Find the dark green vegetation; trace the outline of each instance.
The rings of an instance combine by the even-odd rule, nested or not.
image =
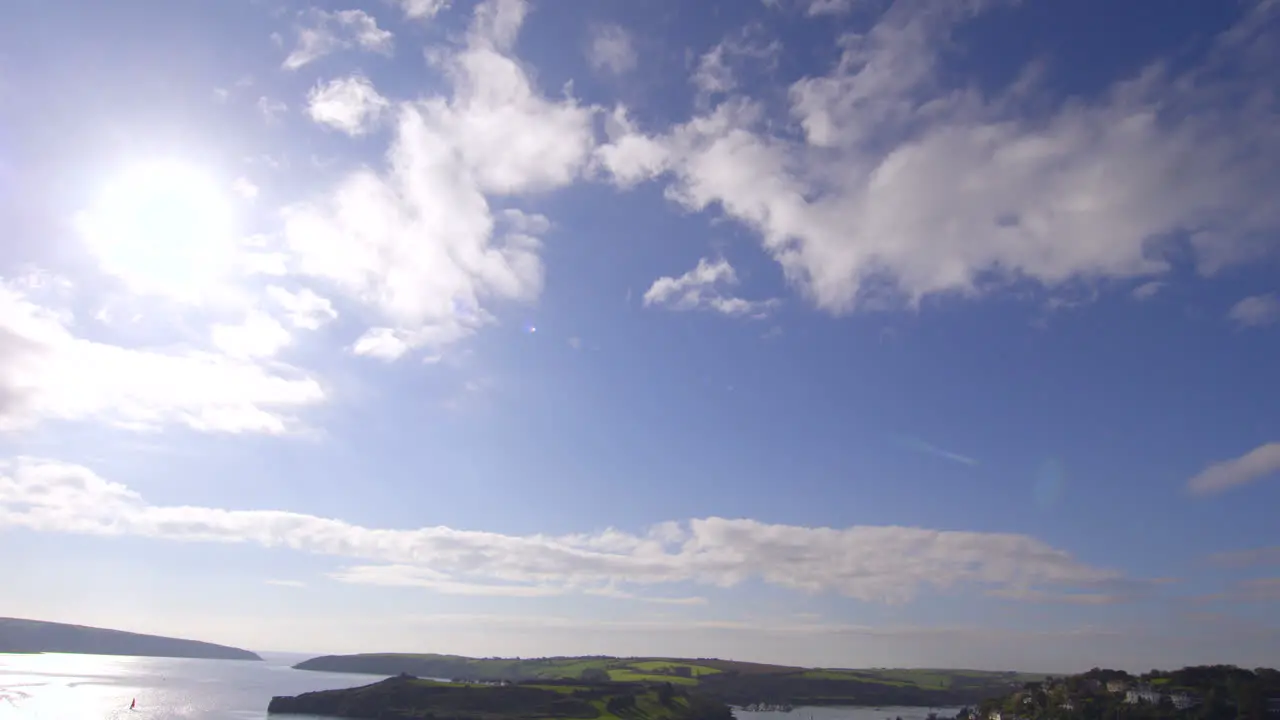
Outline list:
[[[349,718],[377,718],[381,720],[403,720],[432,718],[436,720],[509,720],[517,718],[573,718],[587,720],[733,720],[731,709],[726,705],[691,695],[671,683],[594,683],[548,680],[514,684],[466,684],[417,679],[408,675],[400,675],[374,684],[356,688],[307,693],[292,697],[274,697],[267,708],[270,713],[320,715]]]
[[[694,695],[738,706],[765,705],[904,705],[937,706],[975,704],[987,698],[1004,695],[1028,680],[1040,680],[1043,675],[956,670],[866,670],[816,669],[711,659],[568,657],[530,659],[508,658],[478,659],[452,655],[422,654],[367,654],[315,657],[296,665],[297,669],[389,675],[401,674],[479,682],[560,680],[666,683],[688,690]]]
[[[0,653],[31,653],[46,652],[213,659],[244,660],[262,660],[254,652],[208,643],[74,625],[0,617]]]
[[[1003,720],[1280,720],[1280,670],[1261,668],[1251,671],[1229,665],[1188,667],[1173,671],[1153,671],[1135,676],[1122,671],[1095,669],[1083,674],[1028,683],[1015,692],[979,703],[977,714],[984,720],[991,720],[996,712]]]

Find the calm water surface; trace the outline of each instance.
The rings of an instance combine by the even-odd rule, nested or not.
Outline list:
[[[265,662],[222,661],[59,654],[25,655],[0,655],[0,720],[216,720],[260,720],[268,717],[265,710],[272,695],[293,695],[310,691],[358,686],[381,680],[384,676],[326,673],[293,670],[290,666],[307,656],[263,654]],[[929,708],[885,707],[881,708],[799,708],[790,713],[736,711],[740,720],[885,720],[900,717],[904,720],[924,720]],[[942,718],[954,717],[955,709],[935,709]],[[137,711],[127,709],[132,699],[137,698]],[[310,716],[275,716],[300,720]]]

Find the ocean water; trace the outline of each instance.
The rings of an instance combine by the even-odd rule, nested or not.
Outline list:
[[[381,676],[294,671],[290,666],[306,656],[263,655],[265,662],[205,660],[62,654],[17,655],[0,654],[0,720],[99,720],[114,719],[145,720],[257,720],[268,717],[266,709],[272,695],[292,695],[310,691],[358,686],[385,679]],[[137,710],[129,711],[129,703],[136,697]],[[302,720],[305,716],[274,716]]]
[[[289,667],[307,656],[263,654],[265,662],[227,661],[58,654],[22,655],[0,654],[0,720],[260,720],[267,717],[266,708],[271,696],[364,685],[384,679],[379,676],[298,671]],[[881,708],[798,708],[789,713],[735,711],[740,720],[907,720],[924,720],[931,709],[915,707],[885,707]],[[954,717],[956,708],[935,709],[942,718]],[[310,716],[282,715],[279,720],[316,720]],[[136,697],[137,709],[131,712],[128,705]]]

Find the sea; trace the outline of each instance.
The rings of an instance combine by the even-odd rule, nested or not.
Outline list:
[[[50,653],[46,654],[0,654],[0,720],[260,720],[268,717],[266,709],[271,696],[358,686],[382,680],[384,676],[298,671],[290,666],[309,656],[303,655],[262,653],[264,662],[107,656]],[[874,708],[800,708],[785,712],[735,710],[739,720],[896,720],[924,720],[931,710],[943,718],[954,717],[957,708],[888,707]],[[280,720],[323,720],[312,716],[288,715],[274,717]],[[136,710],[128,709],[136,698]]]

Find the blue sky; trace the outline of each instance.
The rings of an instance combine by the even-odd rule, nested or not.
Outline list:
[[[9,575],[0,613],[181,635],[263,649],[327,652],[397,650],[521,656],[580,653],[695,655],[840,666],[918,665],[1059,670],[1279,661],[1280,543],[1274,512],[1280,505],[1280,266],[1279,3],[1197,2],[786,0],[648,4],[433,0],[50,3],[19,1],[0,34],[0,558]]]

